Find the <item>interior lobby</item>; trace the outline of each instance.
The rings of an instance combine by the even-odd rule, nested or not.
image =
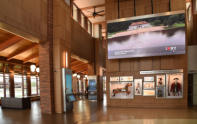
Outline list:
[[[197,124],[197,17],[197,0],[0,0],[0,124],[112,124]]]

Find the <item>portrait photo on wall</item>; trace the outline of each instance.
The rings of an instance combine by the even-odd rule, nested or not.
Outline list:
[[[143,89],[155,89],[155,82],[144,82],[143,85]]]
[[[142,95],[142,79],[134,79],[135,90],[134,88],[135,92],[135,95]]]
[[[133,83],[134,82],[110,82],[110,98],[113,99],[132,99],[134,98]]]
[[[165,98],[165,90],[166,82],[165,75],[157,75],[156,78],[156,97],[159,98]]]
[[[167,88],[166,89],[166,94],[167,98],[182,98],[183,96],[183,73],[178,73],[174,74],[167,74],[166,77]]]

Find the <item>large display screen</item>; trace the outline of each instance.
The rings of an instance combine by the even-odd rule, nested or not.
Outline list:
[[[137,17],[122,19],[107,22],[107,29],[108,49],[108,59],[129,58],[140,57],[157,56],[168,55],[185,54],[185,14],[181,11],[177,12],[172,12],[157,14],[141,16]]]

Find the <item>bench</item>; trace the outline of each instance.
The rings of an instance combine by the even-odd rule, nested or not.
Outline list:
[[[31,99],[28,97],[17,98],[11,97],[2,97],[1,100],[1,105],[4,110],[4,108],[17,109],[27,109],[31,108]]]

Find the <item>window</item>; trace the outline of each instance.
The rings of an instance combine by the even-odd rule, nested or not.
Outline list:
[[[38,76],[37,79],[37,83],[38,91],[38,95],[40,95],[40,81]]]
[[[88,33],[91,34],[91,24],[88,20]]]
[[[27,91],[28,90],[27,87],[27,80],[26,76],[23,76],[24,84],[23,88],[24,86],[24,96],[28,96]]]
[[[37,95],[37,89],[36,76],[31,76],[31,94],[33,95]]]
[[[85,15],[81,14],[81,25],[84,29],[85,25],[85,21],[84,16]]]
[[[0,98],[3,97],[4,97],[4,87],[3,74],[0,73]]]
[[[73,19],[76,21],[78,21],[78,17],[77,12],[78,14],[77,8],[73,3]]]
[[[6,97],[10,97],[10,91],[9,90],[10,86],[9,79],[9,74],[5,74],[5,82],[6,88],[5,86],[6,90]]]
[[[18,75],[14,75],[14,79],[15,93],[15,97],[22,97],[23,95],[23,90],[22,79],[22,75],[16,74]]]

